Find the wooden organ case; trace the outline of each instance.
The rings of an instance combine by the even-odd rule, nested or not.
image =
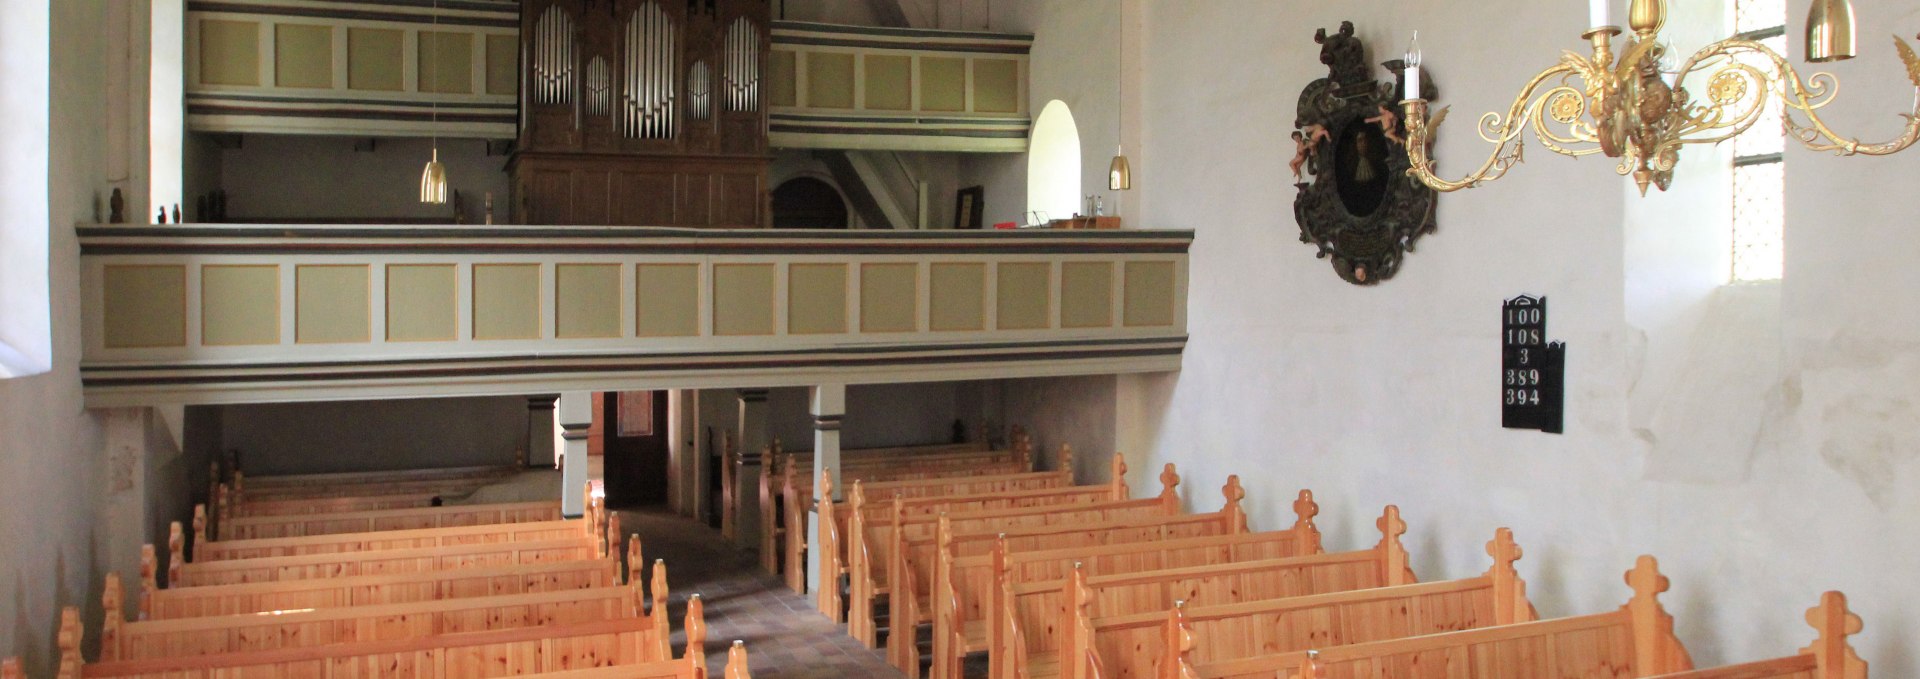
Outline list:
[[[602,225],[761,228],[769,223],[767,175],[770,159],[764,74],[770,46],[770,0],[522,0],[521,131],[510,165],[514,222],[537,225]]]

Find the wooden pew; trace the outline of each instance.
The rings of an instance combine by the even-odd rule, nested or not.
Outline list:
[[[212,540],[224,525],[243,521],[225,516],[230,507],[222,495],[219,510],[211,517],[204,505],[195,505],[193,520],[193,550],[183,553],[170,539],[170,547],[191,562],[258,556],[253,550],[266,546],[326,544],[328,535],[348,536],[365,533],[386,532],[398,537],[420,537],[399,535],[406,530],[433,530],[432,525],[439,524],[448,529],[464,527],[481,528],[496,524],[529,524],[509,529],[519,539],[532,539],[530,532],[543,530],[561,538],[559,525],[562,521],[558,502],[520,503],[356,512],[343,516],[340,521],[301,515],[275,518],[245,519],[259,522],[258,529],[265,533],[360,528],[343,532],[240,539]],[[593,485],[589,482],[582,487],[585,528],[590,535],[603,536],[606,517],[604,498],[595,496]],[[468,531],[467,541],[484,540],[485,530]],[[271,540],[309,537],[314,539],[276,543]]]
[[[390,495],[408,492],[460,492],[495,482],[523,471],[517,466],[478,466],[470,467],[294,475],[249,476],[236,469],[230,482],[238,494],[236,500],[294,499],[339,496],[359,496]]]
[[[104,610],[112,612],[103,623],[100,656],[103,661],[129,660],[314,647],[357,642],[397,641],[437,635],[569,624],[647,616],[641,612],[647,596],[636,573],[630,573],[627,582],[596,588],[328,608],[315,608],[170,620],[124,621],[118,613],[123,599],[118,574],[109,574],[103,597]],[[656,634],[664,638],[669,632],[665,613],[668,590],[664,562],[654,563],[652,597]]]
[[[597,558],[460,569],[284,580],[227,585],[158,587],[147,564],[143,562],[140,607],[143,619],[161,620],[299,609],[374,605],[473,597],[544,592],[609,586],[621,583],[621,562],[616,558]],[[632,545],[628,563],[640,563],[637,539]]]
[[[1027,657],[1034,670],[1005,676],[1094,676],[1096,658],[1101,676],[1160,677],[1172,670],[1166,645],[1168,608],[1216,633],[1197,636],[1204,657],[1229,658],[1303,650],[1315,646],[1389,639],[1529,621],[1537,618],[1513,565],[1521,553],[1507,529],[1498,531],[1486,550],[1494,562],[1480,577],[1414,584],[1398,540],[1405,527],[1393,518],[1382,547],[1366,558],[1350,561],[1348,553],[1098,578],[1071,575],[1057,604],[1073,603],[1058,613],[1035,611],[1039,616],[1059,615],[1058,655],[1024,654],[1020,648],[1009,649],[1009,658]],[[1045,630],[1028,630],[1027,639],[1045,635]],[[1050,659],[1058,670],[1046,671]],[[1007,620],[1018,630],[1019,619]]]
[[[562,520],[560,501],[532,502],[367,510],[344,512],[232,518],[219,525],[219,540],[242,540],[368,532],[549,521]]]
[[[849,578],[847,616],[849,632],[871,647],[877,647],[872,608],[878,596],[889,591],[885,565],[889,551],[873,547],[891,545],[893,499],[899,498],[902,517],[931,517],[943,512],[964,512],[1004,508],[1050,506],[1126,500],[1131,494],[1125,480],[1126,467],[1122,454],[1114,455],[1109,483],[1100,485],[1070,486],[1070,472],[1042,472],[1036,480],[1046,486],[1024,490],[997,490],[946,495],[936,493],[956,490],[971,491],[994,486],[975,479],[885,483],[869,486],[856,480],[847,501],[828,508],[828,516],[819,522],[822,543],[831,545],[823,579],[844,574]],[[842,608],[838,587],[830,580],[823,580],[818,588],[820,610],[838,622]],[[1063,452],[1070,460],[1071,449],[1063,445]]]
[[[747,457],[734,438],[731,429],[723,432],[722,448],[724,452],[722,471],[722,534],[731,539],[741,534],[738,523],[745,498]],[[987,427],[983,424],[978,429],[974,442],[956,444],[952,443],[857,449],[843,449],[841,453],[842,467],[857,466],[869,460],[888,460],[907,455],[922,456],[913,459],[935,460],[937,456],[956,453],[965,454],[991,451]],[[762,451],[757,460],[761,469],[759,487],[763,509],[778,506],[778,464],[786,454],[777,439]],[[811,452],[794,452],[794,460],[804,466],[811,475],[812,457]],[[1008,451],[1016,460],[1031,449],[1011,445]],[[1013,438],[1017,441],[1025,439],[1025,431],[1016,425]],[[843,478],[842,484],[851,482]]]
[[[391,509],[423,508],[433,506],[433,500],[440,494],[430,493],[403,494],[278,500],[249,500],[233,505],[231,512],[233,518],[319,514]]]
[[[948,552],[958,557],[977,556],[987,552],[1004,537],[1009,550],[1024,551],[1057,548],[1074,548],[1240,534],[1247,532],[1245,516],[1239,505],[1244,493],[1228,493],[1225,506],[1217,512],[1124,519],[1093,523],[1072,523],[953,534]],[[889,563],[889,581],[898,584],[887,597],[891,629],[896,630],[886,645],[890,662],[911,676],[918,675],[918,652],[913,633],[902,635],[901,631],[915,630],[920,623],[926,622],[925,613],[929,605],[919,596],[901,596],[899,592],[927,592],[927,580],[896,555]]]
[[[524,679],[708,679],[703,642],[696,640],[689,644],[682,659],[620,666],[525,675]],[[723,674],[724,679],[752,679],[743,641],[736,640],[730,648]]]
[[[1015,646],[1042,665],[1058,665],[1060,636],[1067,613],[1064,594],[1069,577],[1077,571],[1098,586],[1157,581],[1157,576],[1172,572],[1200,576],[1210,567],[1232,566],[1287,573],[1287,577],[1313,577],[1302,586],[1357,588],[1414,582],[1400,538],[1406,526],[1392,506],[1378,523],[1383,538],[1372,549],[1333,554],[1322,554],[1319,531],[1312,521],[1319,511],[1310,491],[1302,490],[1294,505],[1297,520],[1288,530],[1145,542],[1122,542],[1098,546],[1014,551],[998,540],[990,556],[955,558],[950,572],[958,590],[952,596],[958,603],[959,619],[935,627],[939,630],[966,629],[965,637],[954,637],[961,653],[988,650],[994,677],[1011,676],[1002,663]],[[1158,602],[1144,608],[1156,614],[1167,606]],[[1012,629],[1027,629],[1028,637],[1009,636]],[[1140,599],[1167,600],[1147,592]],[[981,633],[986,636],[984,650],[977,645]],[[1102,615],[1111,614],[1117,609],[1102,608]],[[979,620],[983,630],[970,629]],[[1123,610],[1141,611],[1137,605]]]
[[[1657,596],[1670,587],[1652,556],[1642,556],[1625,578],[1633,591],[1632,600],[1616,611],[1584,616],[1532,621],[1395,638],[1376,614],[1367,624],[1344,628],[1342,636],[1324,633],[1344,646],[1308,638],[1277,647],[1317,649],[1276,652],[1241,647],[1242,635],[1188,611],[1169,616],[1161,656],[1178,659],[1167,668],[1180,676],[1207,679],[1268,679],[1278,676],[1300,679],[1352,679],[1387,676],[1397,679],[1454,679],[1486,677],[1513,679],[1607,679],[1654,676],[1692,669],[1692,663]],[[1108,666],[1101,676],[1121,676]]]
[[[806,512],[815,498],[811,472],[799,472],[803,466],[794,460],[788,460],[781,470],[780,493],[776,495],[761,494],[768,503],[780,503],[780,510],[774,510],[774,504],[760,505],[760,526],[777,526],[760,532],[760,563],[771,574],[785,574],[788,588],[803,594],[806,588]],[[1024,476],[1032,472],[1026,462],[969,462],[965,464],[913,464],[908,461],[841,469],[841,483],[864,481],[871,483],[903,483],[909,481],[987,480],[1004,476]],[[1067,472],[1053,472],[1048,476],[1032,480],[1065,485],[1073,482]]]
[[[1777,658],[1705,669],[1681,671],[1658,675],[1648,679],[1867,679],[1867,663],[1860,658],[1848,642],[1848,637],[1864,628],[1861,619],[1849,611],[1845,595],[1836,591],[1829,591],[1822,595],[1820,603],[1806,611],[1804,620],[1818,632],[1813,644],[1792,655]]]
[[[219,541],[202,544],[195,550],[194,563],[279,556],[449,546],[480,543],[545,540],[594,535],[591,522],[584,519],[563,520],[406,530],[392,530],[308,536]]]
[[[105,662],[87,665],[80,658],[81,632],[77,608],[63,610],[59,639],[62,660],[58,679],[120,678],[137,679],[368,679],[403,676],[425,679],[485,679],[608,667],[649,668],[655,663],[672,660],[670,639],[655,619],[637,617],[566,625],[444,634],[405,640],[349,643],[326,646]],[[685,628],[695,649],[704,643],[703,603],[697,593],[688,601]],[[692,677],[705,676],[689,668]]]
[[[610,556],[609,544],[618,544],[624,534],[617,514],[607,513],[598,498],[588,505],[587,517],[567,522],[581,528],[596,528],[594,533],[570,532],[558,539],[506,540],[359,551],[340,551],[290,556],[237,559],[188,563],[183,552],[184,538],[176,521],[169,543],[172,553],[168,568],[169,587],[237,584],[365,575],[409,573],[604,558]]]
[[[1136,521],[1159,521],[1180,516],[1177,489],[1180,480],[1173,464],[1166,465],[1160,477],[1162,491],[1153,498],[1117,502],[938,515],[935,519],[894,517],[887,557],[891,564],[888,582],[901,584],[888,592],[890,627],[896,632],[889,641],[889,649],[898,648],[898,667],[913,677],[918,671],[917,632],[923,610],[933,611],[929,622],[950,615],[957,603],[952,600],[950,575],[945,572],[951,561],[938,555],[966,556],[988,553],[999,535],[1020,535],[1025,541],[1035,528],[1066,539],[1065,545],[1086,544],[1080,540],[1110,538],[1108,528]],[[1220,520],[1219,532],[1245,532],[1245,521],[1239,505],[1237,477],[1227,486],[1229,503],[1219,516],[1205,515],[1200,521]],[[941,657],[948,639],[941,634],[933,635],[934,657]]]

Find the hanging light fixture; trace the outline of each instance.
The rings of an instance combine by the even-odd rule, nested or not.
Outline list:
[[[1839,80],[1823,72],[1804,80],[1785,57],[1758,41],[1737,36],[1712,43],[1682,62],[1676,71],[1665,65],[1669,47],[1661,32],[1667,19],[1667,0],[1631,0],[1626,48],[1616,56],[1613,43],[1624,31],[1610,21],[1609,0],[1591,0],[1592,28],[1583,36],[1592,44],[1592,57],[1569,52],[1532,79],[1504,113],[1488,113],[1480,119],[1480,136],[1495,147],[1479,168],[1457,181],[1436,176],[1429,152],[1430,137],[1446,109],[1429,119],[1428,103],[1413,89],[1402,103],[1408,132],[1406,144],[1414,178],[1437,191],[1448,192],[1475,187],[1497,179],[1522,162],[1522,135],[1530,130],[1548,151],[1567,156],[1601,155],[1619,160],[1615,171],[1633,178],[1643,196],[1651,186],[1667,190],[1684,146],[1718,143],[1749,132],[1771,106],[1783,112],[1781,126],[1752,131],[1757,134],[1782,135],[1812,150],[1846,156],[1895,154],[1920,143],[1920,56],[1901,36],[1894,36],[1895,47],[1916,95],[1914,109],[1901,115],[1906,124],[1900,135],[1884,142],[1867,142],[1835,132],[1818,112],[1834,100]],[[1853,14],[1849,0],[1814,0],[1806,28],[1808,61],[1825,63],[1854,57]],[[1418,79],[1418,54],[1409,54],[1409,81]]]
[[[1116,153],[1109,166],[1109,189],[1116,191],[1130,190],[1131,186],[1130,164],[1124,153],[1124,144],[1116,144]],[[1119,48],[1122,56],[1116,60],[1119,67],[1118,100],[1117,115],[1119,136],[1124,136],[1124,109],[1125,105],[1124,88],[1125,71],[1124,66],[1124,43],[1126,15],[1123,7],[1120,16],[1121,20]]]
[[[438,159],[437,146],[437,99],[432,100],[431,112],[432,144],[433,148],[431,160],[425,166],[421,180],[420,201],[427,204],[445,204],[448,199],[448,181],[444,167]],[[433,2],[433,40],[434,58],[431,62],[437,91],[439,33],[437,32],[438,12],[438,1]],[[430,49],[423,45],[420,49]]]

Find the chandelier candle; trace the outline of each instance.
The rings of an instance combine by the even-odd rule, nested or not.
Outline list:
[[[1589,26],[1592,30],[1612,25],[1610,14],[1609,0],[1590,0],[1590,17]]]

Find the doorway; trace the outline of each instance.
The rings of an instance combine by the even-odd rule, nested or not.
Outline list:
[[[786,181],[774,189],[771,198],[773,229],[849,229],[849,214],[846,202],[832,185],[819,179],[803,176]]]
[[[633,507],[667,505],[669,498],[670,449],[668,421],[668,397],[665,391],[636,391],[632,392],[604,392],[598,395],[600,411],[605,417],[599,433],[603,457],[603,476],[608,505],[614,507]]]

